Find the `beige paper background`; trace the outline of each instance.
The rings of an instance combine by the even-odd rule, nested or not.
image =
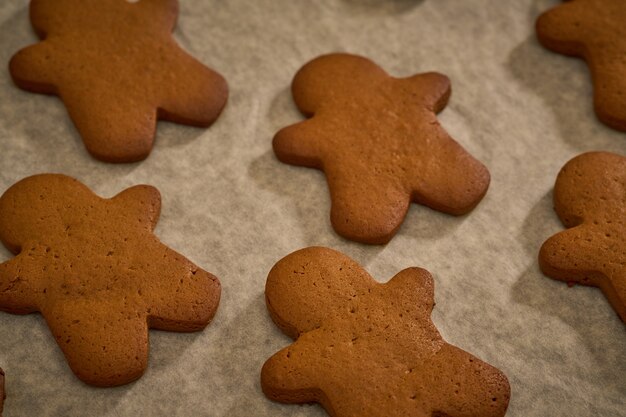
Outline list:
[[[215,320],[204,332],[189,335],[152,331],[149,369],[139,382],[113,389],[91,389],[73,376],[40,315],[18,316],[0,313],[0,366],[6,370],[8,395],[4,417],[29,416],[325,416],[320,406],[279,405],[266,400],[259,387],[259,371],[266,358],[290,342],[269,320],[262,296],[266,275],[273,264],[291,251],[314,244],[335,248],[358,260],[381,282],[407,266],[422,266],[434,273],[436,286],[434,320],[446,339],[503,370],[511,381],[512,395],[508,417],[626,416],[626,331],[598,289],[570,287],[542,276],[536,262],[537,249],[546,238],[563,228],[552,210],[551,191],[557,171],[570,158],[587,150],[605,150],[626,154],[626,135],[601,126],[592,113],[589,74],[583,62],[548,52],[539,46],[532,31],[535,17],[558,0],[182,0],[176,38],[187,51],[228,78],[231,91],[228,106],[215,125],[206,130],[160,122],[153,154],[143,163],[119,165],[101,163],[88,156],[59,99],[19,91],[11,82],[6,66],[13,52],[37,40],[29,24],[26,0],[1,0],[0,13],[0,111],[0,193],[25,176],[43,172],[58,172],[76,177],[102,196],[111,196],[131,185],[147,182],[159,188],[163,196],[162,216],[156,232],[160,239],[221,279],[224,297]],[[366,246],[341,239],[330,228],[328,195],[323,173],[278,163],[271,150],[271,138],[279,128],[302,119],[292,103],[288,88],[294,72],[312,57],[337,50],[367,55],[396,77],[437,69],[452,79],[453,96],[440,118],[445,129],[491,170],[492,182],[484,201],[470,214],[456,219],[413,204],[398,235],[387,246]],[[0,262],[11,255],[2,247]]]

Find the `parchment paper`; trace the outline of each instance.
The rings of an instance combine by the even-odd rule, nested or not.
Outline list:
[[[12,85],[6,66],[13,52],[37,40],[29,24],[26,0],[1,0],[0,5],[0,139],[0,193],[25,176],[53,171],[76,177],[106,198],[132,185],[146,182],[159,188],[163,197],[162,217],[156,231],[161,240],[222,280],[223,296],[217,316],[205,331],[189,335],[152,331],[149,368],[138,382],[111,390],[87,387],[72,374],[40,315],[17,316],[0,312],[0,366],[6,371],[8,395],[4,416],[326,416],[321,407],[276,404],[267,400],[260,390],[259,375],[263,361],[291,341],[273,325],[266,311],[263,294],[266,275],[275,262],[296,249],[320,244],[342,251],[364,265],[375,278],[383,282],[407,266],[423,266],[434,274],[436,306],[432,318],[446,339],[504,371],[511,382],[512,396],[507,417],[626,416],[626,330],[598,288],[570,287],[542,276],[535,261],[542,241],[563,228],[552,209],[551,195],[555,176],[566,160],[587,150],[605,150],[626,154],[626,135],[601,126],[592,112],[590,76],[583,62],[543,50],[532,32],[536,16],[559,0],[229,0],[182,0],[176,38],[187,51],[225,76],[230,85],[230,100],[221,118],[209,130],[159,123],[155,149],[145,162],[117,166],[96,161],[87,154],[59,99],[23,92]],[[396,77],[434,70],[450,76],[454,94],[439,119],[452,136],[491,170],[492,182],[484,201],[469,215],[457,219],[414,204],[397,236],[387,246],[366,246],[341,239],[330,228],[328,190],[322,173],[279,163],[271,151],[271,138],[279,128],[303,119],[293,104],[288,88],[295,71],[310,59],[337,50],[369,56]],[[0,262],[10,258],[8,250],[0,249]]]

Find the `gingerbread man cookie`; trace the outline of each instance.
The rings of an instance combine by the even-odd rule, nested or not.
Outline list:
[[[435,117],[446,105],[451,92],[448,77],[437,73],[425,73],[402,79],[393,78],[367,58],[346,54],[330,54],[313,60],[300,69],[293,80],[292,91],[296,106],[310,119],[282,129],[274,137],[273,146],[278,159],[286,163],[316,168],[325,171],[332,201],[331,222],[337,233],[349,239],[364,243],[381,244],[389,241],[401,225],[412,201],[446,213],[460,215],[469,212],[482,199],[489,185],[490,177],[487,169],[448,135]]]
[[[590,68],[594,87],[594,105],[596,114],[602,122],[615,129],[626,131],[626,64],[624,58],[626,51],[626,2],[622,0],[571,0],[550,10],[539,17],[536,24],[536,29],[539,41],[548,49],[562,54],[581,57],[586,61]]]
[[[427,271],[419,268],[409,268],[400,272],[385,284],[378,283],[358,264],[342,254],[326,248],[312,247],[295,252],[279,261],[270,272],[266,285],[266,303],[272,319],[288,335],[297,341],[272,356],[263,366],[261,377],[262,389],[269,399],[286,403],[319,402],[332,417],[362,416],[375,417],[404,416],[409,417],[504,417],[509,401],[510,390],[507,378],[497,369],[443,340],[430,318],[434,303],[433,279]]]
[[[615,154],[604,152],[592,152],[580,155],[569,161],[558,174],[554,189],[554,207],[559,217],[568,230],[558,233],[546,241],[541,248],[539,255],[539,264],[544,274],[552,278],[566,282],[599,287],[603,292],[621,319],[626,323],[626,162],[626,158]]]
[[[131,162],[145,159],[152,149],[157,119],[198,126],[208,126],[217,119],[226,102],[228,94],[227,84],[221,75],[203,65],[180,48],[171,35],[178,13],[178,0],[141,0],[134,2],[123,0],[32,0],[30,6],[31,23],[43,41],[19,51],[10,61],[10,71],[14,81],[19,87],[33,92],[58,95],[64,103],[89,152],[96,158],[111,162]]]
[[[74,373],[86,383],[99,386],[113,386],[128,383],[140,377],[148,364],[148,328],[180,332],[200,331],[207,325],[215,314],[220,299],[220,284],[218,279],[161,243],[153,233],[160,213],[160,194],[155,188],[144,185],[129,188],[110,199],[101,199],[77,180],[61,175],[44,174],[27,178],[15,184],[0,197],[0,239],[16,257],[0,265],[0,310],[16,314],[41,312]]]

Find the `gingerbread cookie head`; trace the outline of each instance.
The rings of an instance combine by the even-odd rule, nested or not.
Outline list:
[[[331,99],[341,97],[345,99],[358,95],[365,84],[374,89],[377,84],[386,80],[388,76],[383,70],[369,59],[355,55],[343,54],[333,54],[319,57],[311,61],[298,71],[292,83],[292,90],[294,101],[302,113],[308,116],[312,116]]]
[[[626,245],[624,217],[626,213],[626,158],[618,155],[604,152],[590,152],[575,157],[564,166],[557,177],[554,190],[554,207],[559,217],[568,229],[551,237],[542,246],[539,255],[539,263],[544,274],[552,278],[568,282],[599,287],[622,320],[626,322]]]
[[[14,81],[20,88],[34,92],[58,95],[63,101],[89,152],[96,158],[111,162],[130,162],[144,159],[150,153],[154,139],[157,119],[198,126],[208,126],[218,117],[226,102],[228,93],[226,83],[222,76],[203,65],[181,49],[171,36],[178,12],[178,0],[141,0],[134,2],[123,0],[33,0],[30,7],[31,23],[43,41],[19,51],[10,61],[10,71]]]
[[[160,195],[155,188],[143,185],[132,187],[109,199],[101,199],[76,180],[62,175],[45,174],[27,178],[14,185],[0,197],[0,240],[18,256],[0,265],[0,310],[18,314],[41,312],[75,374],[86,383],[101,386],[110,386],[128,383],[140,377],[148,364],[148,328],[176,331],[197,331],[203,329],[214,316],[220,297],[220,284],[216,277],[201,269],[182,256],[161,243],[152,232],[160,212]]]
[[[436,113],[444,108],[450,95],[450,82],[446,76],[436,73],[425,73],[402,79],[392,78],[369,59],[347,54],[333,54],[320,57],[305,65],[294,78],[292,92],[298,108],[311,119],[282,129],[274,136],[273,147],[278,159],[289,164],[318,168],[325,172],[331,196],[331,221],[335,230],[346,238],[365,243],[379,244],[388,242],[399,228],[408,210],[410,202],[416,202],[446,213],[461,215],[473,209],[486,193],[490,178],[487,169],[469,154],[445,132],[436,119]]]
[[[539,17],[536,24],[538,39],[546,48],[562,54],[585,58],[590,68],[594,86],[594,105],[597,116],[602,122],[615,129],[626,131],[626,80],[623,75],[626,70],[626,63],[623,58],[626,54],[626,2],[619,0],[570,0],[546,12]]]
[[[266,303],[273,320],[284,332],[297,340],[290,346],[278,352],[264,364],[261,375],[262,389],[269,399],[286,403],[319,402],[332,417],[363,416],[422,416],[477,417],[504,416],[511,393],[508,382],[501,372],[464,351],[445,342],[431,321],[430,316],[434,303],[434,289],[432,277],[423,269],[409,268],[402,271],[385,284],[376,283],[357,263],[338,252],[324,248],[308,248],[296,252],[280,260],[270,272],[266,286]]]

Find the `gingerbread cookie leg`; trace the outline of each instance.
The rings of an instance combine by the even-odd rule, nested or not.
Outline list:
[[[169,331],[196,331],[204,329],[213,318],[216,312],[220,300],[221,290],[220,284],[216,277],[188,262],[186,272],[178,270],[178,265],[185,259],[180,255],[168,249],[163,259],[163,275],[169,276],[170,279],[163,279],[151,287],[151,301],[152,307],[149,313],[149,319],[150,328]],[[165,303],[160,300],[163,294],[170,294],[169,300]]]
[[[626,131],[626,88],[624,88],[624,69],[623,62],[617,62],[609,57],[605,56],[598,51],[594,57],[594,64],[591,68],[594,87],[594,109],[599,119],[607,125],[617,130]]]
[[[331,222],[337,233],[348,239],[369,244],[383,244],[388,242],[395,234],[404,220],[410,204],[410,196],[403,188],[398,186],[391,181],[384,181],[373,180],[368,183],[363,183],[359,177],[354,175],[350,165],[333,165],[325,170],[331,196]]]
[[[439,375],[432,375],[417,369],[413,371],[428,376],[420,383],[439,392],[435,397],[442,400],[439,404],[435,403],[431,406],[444,416],[482,417],[487,416],[501,415],[505,410],[510,398],[510,387],[507,379],[499,370],[468,353],[454,346],[445,344],[426,367],[439,370]],[[466,408],[468,403],[472,403],[471,411]]]
[[[163,85],[163,90],[171,90],[163,95],[159,107],[158,115],[160,119],[193,126],[204,127],[210,126],[218,117],[227,103],[228,91],[226,80],[219,74],[205,67],[196,60],[181,53],[177,62],[171,64],[178,67],[172,72],[182,74],[186,73],[195,74],[203,74],[203,77],[193,76],[187,77],[184,84],[177,84]]]
[[[150,106],[139,106],[136,101],[128,97],[114,98],[114,94],[103,88],[93,87],[97,92],[93,97],[84,94],[83,87],[77,85],[59,90],[59,95],[65,103],[71,118],[80,134],[89,153],[98,159],[109,162],[133,162],[145,159],[151,151],[155,134],[157,115],[157,109]]]
[[[448,214],[459,215],[465,214],[472,210],[482,199],[486,193],[490,183],[490,174],[485,166],[465,151],[458,143],[451,139],[442,127],[438,126],[435,135],[440,146],[432,146],[431,153],[437,157],[432,159],[439,162],[417,167],[413,180],[413,190],[412,200],[431,208]]]
[[[119,306],[110,301],[102,302],[92,299],[75,299],[46,305],[41,310],[51,331],[64,354],[70,367],[77,377],[87,384],[106,387],[129,383],[139,378],[145,371],[148,360],[148,324],[145,316],[127,313],[124,303],[137,303],[138,295],[128,295]],[[114,326],[114,331],[108,330]]]

